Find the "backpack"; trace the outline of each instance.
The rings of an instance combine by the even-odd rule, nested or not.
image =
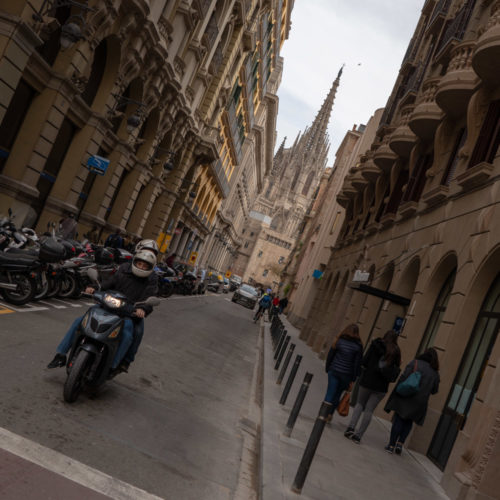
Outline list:
[[[396,393],[401,396],[406,397],[414,396],[418,393],[420,389],[421,373],[417,371],[417,362],[415,359],[415,363],[413,371],[405,380],[399,383],[396,387]]]
[[[260,303],[260,305],[264,307],[268,307],[270,305],[271,301],[270,296],[268,295],[266,295],[262,297],[259,303]]]

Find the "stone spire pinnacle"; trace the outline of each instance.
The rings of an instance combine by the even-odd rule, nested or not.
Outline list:
[[[336,94],[340,81],[344,66],[342,66],[339,71],[337,76],[333,83],[331,88],[312,124],[308,132],[306,148],[307,151],[311,151],[317,147],[320,142],[325,138],[327,131],[328,125]]]

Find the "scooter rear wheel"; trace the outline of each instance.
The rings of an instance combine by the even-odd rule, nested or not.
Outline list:
[[[83,387],[84,380],[90,367],[90,353],[84,350],[80,350],[73,362],[72,366],[64,386],[63,395],[65,401],[69,403],[76,401]]]
[[[2,289],[1,292],[6,301],[14,305],[23,305],[27,303],[32,299],[36,289],[36,281],[26,274],[18,273],[11,273],[9,281],[10,283],[17,284],[17,289],[15,290]]]

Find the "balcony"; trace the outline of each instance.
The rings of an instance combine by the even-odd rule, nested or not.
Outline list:
[[[363,178],[362,172],[360,168],[356,168],[356,172],[352,177],[351,184],[358,192],[362,192],[369,183],[369,182],[364,176]]]
[[[500,1],[496,0],[491,7],[491,13],[489,21],[484,32],[477,41],[472,61],[472,65],[474,70],[486,84],[493,86],[500,84]]]
[[[211,167],[212,173],[222,194],[225,199],[229,193],[229,184],[220,159],[216,161],[211,163]]]
[[[468,41],[459,44],[452,49],[451,54],[451,58],[447,72],[438,85],[435,97],[438,105],[448,116],[457,117],[463,115],[466,111],[469,100],[475,88],[479,82],[479,79],[472,67],[472,58],[476,43],[473,41]]]
[[[370,182],[375,183],[378,178],[382,173],[381,169],[376,165],[373,160],[369,160],[360,166],[361,171],[361,175]]]
[[[391,135],[389,139],[389,147],[400,157],[405,158],[409,157],[411,151],[417,141],[417,138],[414,132],[408,126],[410,116],[414,109],[414,105],[412,104],[402,108],[401,112],[401,116],[398,127],[396,129]]]
[[[451,0],[439,0],[433,11],[428,24],[426,28],[427,33],[430,34],[437,35],[439,32],[442,26],[447,14]]]
[[[418,137],[425,141],[428,141],[433,138],[437,127],[443,118],[444,114],[435,101],[435,97],[440,78],[432,78],[426,80],[423,84],[421,93],[417,99],[415,107],[409,118],[408,126]]]
[[[398,157],[391,149],[388,144],[389,136],[385,136],[379,148],[375,152],[374,150],[373,160],[376,166],[377,166],[384,172],[389,173]]]

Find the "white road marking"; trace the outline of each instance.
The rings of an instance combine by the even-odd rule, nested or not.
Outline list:
[[[51,300],[59,302],[66,305],[67,306],[78,308],[82,307],[81,304],[75,304],[71,302],[62,300],[62,299],[53,298]]]
[[[6,303],[0,302],[0,305],[17,312],[33,312],[38,311],[47,310],[50,308],[46,307],[34,307],[26,305],[24,306],[15,307],[11,305]]]
[[[45,469],[60,475],[85,487],[117,500],[162,500],[161,497],[156,496],[134,486],[114,478],[60,453],[4,429],[0,427],[0,447],[11,453],[40,466]]]
[[[45,304],[51,307],[58,309],[64,309],[67,307],[65,306],[59,306],[50,302],[42,301],[44,300],[40,300],[37,302],[44,304]]]

